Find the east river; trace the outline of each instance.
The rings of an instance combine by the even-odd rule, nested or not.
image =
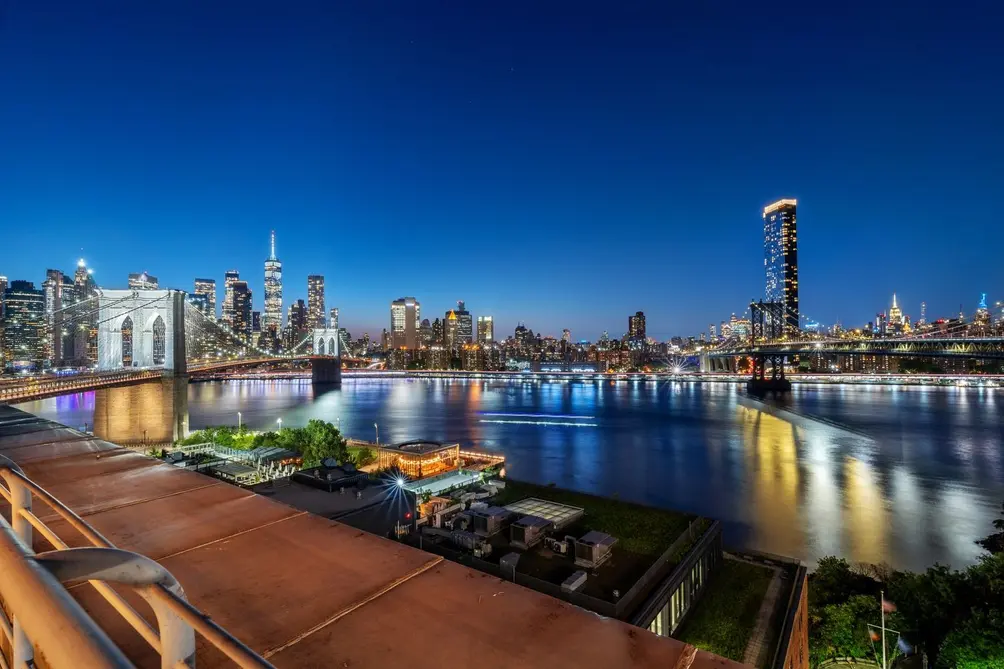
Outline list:
[[[335,422],[352,437],[391,443],[417,438],[455,442],[505,453],[509,476],[702,514],[725,521],[728,544],[798,557],[810,563],[827,554],[918,571],[938,561],[960,568],[977,560],[981,550],[972,542],[990,532],[1004,500],[1004,429],[997,411],[1004,405],[1004,389],[815,385],[797,385],[779,412],[746,398],[740,385],[666,382],[551,382],[379,379],[347,379],[341,389],[315,396],[309,381],[247,381],[192,383],[178,401],[191,429],[241,421],[256,429],[302,425],[313,417]],[[131,424],[136,413],[158,403],[132,389],[114,389],[66,396],[20,405],[23,409],[75,427],[91,425],[99,435],[110,424]]]

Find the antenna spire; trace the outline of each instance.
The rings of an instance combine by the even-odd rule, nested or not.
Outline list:
[[[275,249],[275,233],[273,229],[271,232],[271,247],[270,260],[276,260]]]

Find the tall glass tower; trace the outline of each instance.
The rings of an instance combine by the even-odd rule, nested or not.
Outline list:
[[[793,332],[799,330],[799,306],[796,215],[797,201],[793,199],[781,199],[765,207],[763,211],[765,262],[765,299],[770,302],[778,302],[784,305],[787,330]]]
[[[271,236],[270,257],[265,261],[264,288],[265,293],[264,304],[264,312],[262,322],[262,331],[277,338],[282,326],[282,263],[276,258],[275,249],[275,234],[273,229]]]

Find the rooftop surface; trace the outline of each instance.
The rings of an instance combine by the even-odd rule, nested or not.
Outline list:
[[[794,581],[795,566],[770,560],[754,555],[727,555],[713,575],[702,597],[674,635],[678,639],[713,653],[760,668],[767,667],[779,640],[783,616]]]
[[[0,404],[0,451],[119,547],[148,555],[172,572],[196,606],[278,667],[439,667],[466,664],[482,667],[675,667],[689,646],[610,619],[605,619],[557,600],[409,547],[291,507],[197,473],[185,471],[55,423]],[[153,651],[88,584],[70,590],[137,666],[160,666]],[[38,502],[35,509],[70,546],[84,545],[84,540]],[[218,651],[199,638],[197,667],[233,666]],[[731,668],[741,665],[700,651],[689,665],[692,669]],[[138,597],[123,589],[122,594],[152,621],[152,613]],[[35,550],[50,549],[38,538]]]
[[[615,500],[548,486],[542,486],[506,479],[506,487],[490,500],[493,505],[531,509],[542,501],[582,509],[584,514],[558,533],[580,538],[593,531],[608,534],[616,539],[611,560],[596,570],[582,590],[585,594],[608,601],[617,601],[613,591],[626,592],[687,529],[697,516]],[[578,569],[568,557],[555,555],[541,544],[523,553],[517,567],[518,571],[559,585]],[[503,544],[509,539],[508,532],[498,539],[498,556],[504,555]],[[539,511],[520,511],[534,515],[545,515]],[[670,560],[667,567],[677,563],[682,551],[676,561]]]

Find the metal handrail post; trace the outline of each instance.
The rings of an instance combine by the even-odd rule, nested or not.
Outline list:
[[[132,667],[126,658],[52,574],[35,561],[34,557],[6,523],[0,523],[0,590],[9,609],[17,612],[15,625],[21,626],[26,636],[45,649],[46,665],[54,667],[85,667],[97,669]],[[14,648],[14,667],[21,669],[28,666],[20,649]]]
[[[8,458],[0,454],[0,476],[5,482],[10,493],[11,513],[11,525],[14,533],[29,553],[32,549],[32,526],[21,512],[23,510],[32,511],[32,497],[30,489],[22,482],[18,475],[23,473],[20,467]],[[12,611],[11,620],[13,629],[12,648],[12,664],[15,669],[32,666],[34,657],[34,649],[21,623],[20,617]]]
[[[162,586],[178,598],[185,600],[184,591],[176,579],[163,566],[146,556],[116,548],[102,547],[83,547],[58,550],[39,554],[35,559],[63,583],[94,581],[113,582],[132,586],[148,601],[155,613],[159,625],[161,662],[162,669],[172,669],[179,666],[195,667],[195,630],[164,604],[151,590],[157,586]]]

